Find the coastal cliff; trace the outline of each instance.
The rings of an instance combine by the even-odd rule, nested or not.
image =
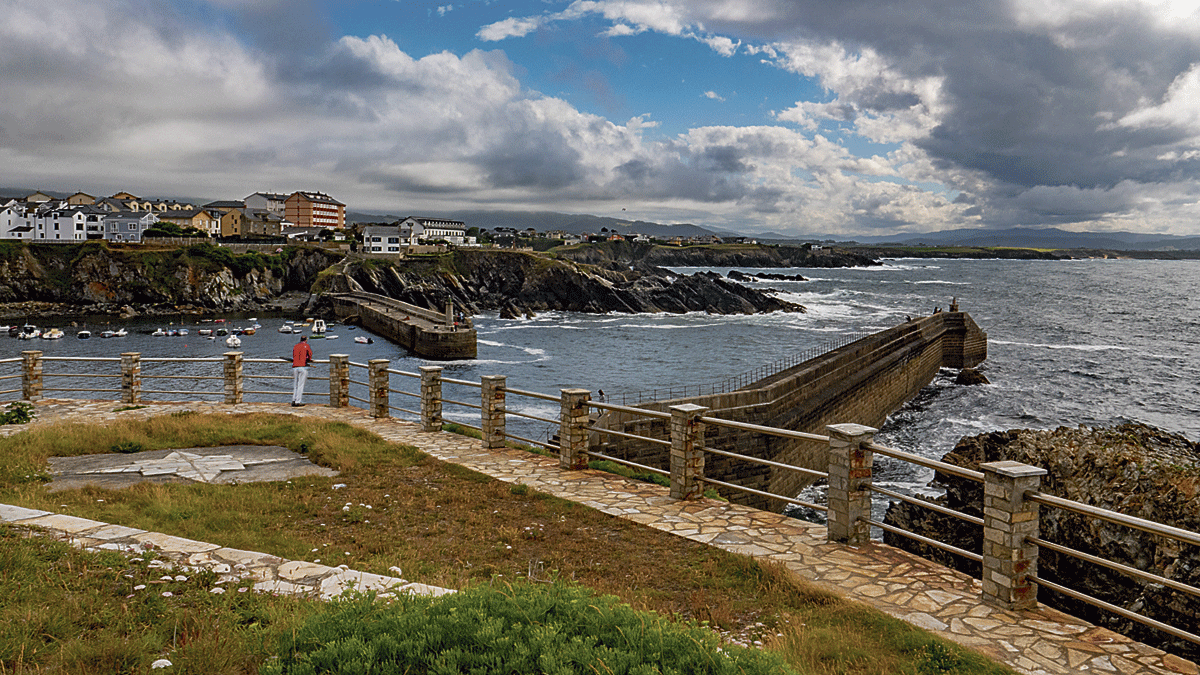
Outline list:
[[[275,306],[282,295],[296,291],[304,298],[319,273],[340,259],[341,255],[314,248],[287,247],[274,254],[249,253],[238,255],[208,243],[166,250],[114,247],[98,241],[78,244],[36,245],[4,242],[0,247],[0,312],[12,316],[95,313],[99,314],[172,313],[195,311],[255,311]]]
[[[439,256],[413,257],[392,262],[364,258],[347,264],[343,280],[328,279],[328,284],[347,284],[345,288],[332,288],[328,290],[363,290],[388,296],[423,307],[442,308],[447,298],[468,314],[497,309],[506,318],[553,310],[593,313],[619,312],[628,313],[705,311],[716,314],[744,314],[779,311],[804,312],[804,308],[710,273],[680,275],[642,263],[632,267],[611,261],[595,266],[514,251],[457,250]]]
[[[1013,460],[1048,469],[1041,491],[1083,503],[1193,531],[1200,530],[1200,443],[1141,424],[1132,423],[1106,428],[1064,427],[1051,431],[1017,430],[966,437],[942,459],[948,463],[977,470],[981,462]],[[1200,548],[1048,507],[1041,507],[1041,538],[1193,586],[1200,586]],[[1119,606],[1185,629],[1200,626],[1200,603],[1195,598],[1063,555],[1043,549],[1039,554],[1038,575]],[[980,551],[982,535],[980,528],[914,505],[893,502],[884,522],[967,550]],[[1198,647],[1043,589],[1038,600],[1141,641],[1192,659],[1200,656]],[[981,518],[982,485],[938,472],[933,483],[946,488],[945,496],[931,501]],[[885,542],[977,576],[978,564],[896,535],[885,534]]]

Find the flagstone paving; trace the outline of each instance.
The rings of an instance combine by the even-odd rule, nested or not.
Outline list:
[[[854,547],[825,542],[825,527],[744,506],[711,500],[681,501],[669,499],[667,488],[591,470],[563,471],[555,459],[516,450],[484,450],[478,440],[444,432],[423,433],[417,424],[393,419],[372,419],[365,410],[311,405],[303,408],[267,403],[228,405],[213,403],[153,404],[141,409],[117,412],[115,402],[53,400],[39,403],[33,427],[63,421],[99,422],[126,418],[146,418],[186,409],[204,413],[269,412],[348,422],[393,441],[412,445],[442,460],[452,462],[508,482],[518,483],[680,536],[731,551],[781,563],[801,577],[989,655],[1025,674],[1096,672],[1130,675],[1177,673],[1197,674],[1197,665],[1050,608],[1022,611],[1003,610],[983,604],[978,580],[880,543]],[[223,565],[251,575],[260,589],[293,592],[300,585],[327,598],[351,579],[364,585],[389,584],[419,592],[441,593],[446,591],[394,579],[296,561],[285,561],[262,554],[222,549],[212,545],[47,513],[31,516],[14,507],[0,506],[0,518],[47,526],[90,546],[123,546],[147,542],[178,552],[177,557],[190,565]],[[24,427],[0,427],[0,436],[21,431]]]

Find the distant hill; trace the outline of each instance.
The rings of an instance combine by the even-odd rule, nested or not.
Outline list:
[[[598,233],[603,229],[624,233],[633,232],[659,237],[712,235],[716,232],[691,224],[668,225],[644,221],[632,221],[600,216],[546,212],[514,211],[455,211],[451,212],[421,212],[407,213],[401,216],[355,213],[347,213],[347,222],[388,222],[412,215],[447,218],[464,222],[469,227],[478,227],[489,230],[499,227],[521,230],[532,228],[537,231],[561,230],[573,234]]]

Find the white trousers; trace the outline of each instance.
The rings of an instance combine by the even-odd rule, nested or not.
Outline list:
[[[309,370],[309,367],[293,367],[293,374],[294,383],[293,392],[293,397],[292,402],[298,404],[303,402],[302,398]]]

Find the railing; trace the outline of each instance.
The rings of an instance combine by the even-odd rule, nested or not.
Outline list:
[[[692,397],[706,396],[732,392],[778,374],[807,361],[811,360],[864,338],[873,334],[858,332],[844,335],[825,341],[818,345],[776,361],[717,382],[675,386],[632,392],[619,392],[607,396],[607,400],[625,405],[637,405],[644,402],[663,401]]]
[[[1200,646],[1200,638],[1186,627],[1170,625],[1037,576],[1037,556],[1042,549],[1081,560],[1199,600],[1200,588],[1045,540],[1040,535],[1039,508],[1054,508],[1166,538],[1185,546],[1200,546],[1200,534],[1050,495],[1039,491],[1042,469],[1014,462],[988,462],[976,471],[874,443],[874,429],[853,424],[829,425],[827,436],[710,417],[707,408],[684,403],[664,412],[593,400],[588,389],[563,389],[558,396],[509,387],[504,376],[486,376],[478,382],[443,377],[441,366],[422,366],[418,374],[390,369],[388,360],[352,363],[347,355],[333,354],[324,362],[330,374],[311,378],[329,383],[327,391],[305,393],[310,396],[327,396],[331,407],[346,407],[358,402],[377,418],[388,418],[394,412],[411,417],[426,431],[440,431],[445,423],[444,406],[454,409],[455,424],[478,431],[486,448],[502,448],[513,442],[544,448],[558,454],[560,467],[582,469],[592,460],[604,460],[669,478],[671,497],[693,500],[712,488],[825,512],[828,540],[858,545],[870,542],[873,528],[944,550],[979,564],[985,601],[1014,610],[1036,606],[1039,585]],[[246,359],[241,352],[229,352],[218,358],[143,358],[137,353],[123,353],[119,358],[45,357],[38,351],[25,351],[19,359],[0,359],[0,385],[20,378],[22,387],[0,391],[38,402],[48,393],[118,394],[124,403],[139,403],[146,394],[201,396],[222,396],[225,403],[242,403],[244,395],[289,396],[291,392],[265,386],[290,379],[290,363],[279,359]],[[982,518],[871,484],[875,454],[983,484]],[[873,519],[872,494],[919,506],[982,528],[983,551],[969,551]],[[820,471],[703,445],[708,425],[745,433],[823,445],[829,471]],[[807,480],[827,481],[826,506],[705,475],[705,457],[764,467],[770,471],[799,473]],[[599,451],[600,437],[638,441],[668,459],[666,468]],[[664,438],[604,427],[597,412],[627,415],[634,421],[667,426]],[[535,439],[508,432],[508,417],[539,423],[557,431],[557,438]],[[508,396],[523,400],[555,403],[560,411],[556,418],[508,409]],[[209,364],[222,375],[187,374],[179,367]],[[171,388],[170,382],[220,383],[221,388]],[[392,377],[417,381],[418,391],[392,388]],[[418,399],[416,409],[391,405],[392,397]],[[118,372],[91,372],[95,366],[119,366]],[[64,386],[65,382],[95,382],[97,386]],[[352,394],[365,388],[366,398]],[[107,383],[119,379],[120,388]]]

